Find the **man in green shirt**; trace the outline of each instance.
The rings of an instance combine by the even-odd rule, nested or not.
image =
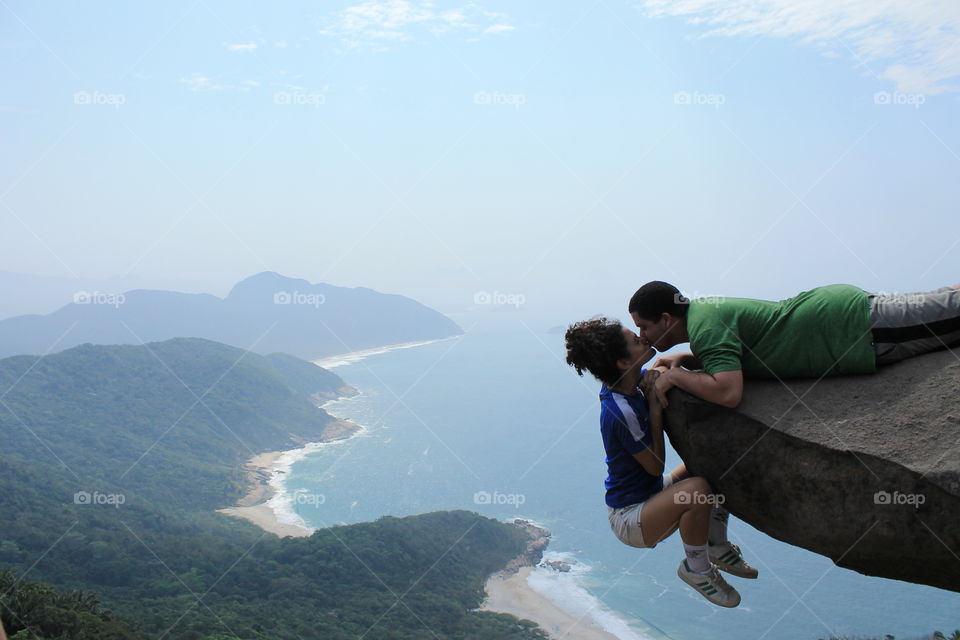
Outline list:
[[[741,401],[744,377],[787,378],[874,373],[877,367],[921,353],[960,345],[960,284],[924,293],[902,294],[871,294],[851,285],[831,285],[814,289],[782,301],[714,297],[688,300],[673,285],[655,280],[644,285],[632,296],[628,308],[644,342],[660,351],[689,341],[692,353],[666,356],[655,363],[669,368],[655,380],[654,391],[665,407],[667,391],[675,385],[707,401],[730,407],[736,407]]]

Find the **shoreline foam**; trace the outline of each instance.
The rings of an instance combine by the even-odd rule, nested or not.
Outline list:
[[[617,636],[605,630],[588,617],[577,618],[560,607],[549,598],[534,590],[528,581],[536,567],[526,566],[521,568],[515,573],[505,576],[501,571],[488,578],[485,588],[488,595],[480,610],[505,613],[534,622],[552,638],[570,640],[619,640]]]
[[[247,494],[233,506],[216,510],[226,515],[246,520],[266,531],[281,537],[307,537],[315,531],[302,520],[293,508],[293,500],[286,489],[284,481],[293,464],[322,447],[344,442],[365,429],[361,426],[347,420],[336,419],[325,431],[326,437],[319,442],[309,442],[298,448],[283,451],[265,452],[254,456],[244,464],[251,487]]]
[[[593,612],[593,605],[589,606],[579,617],[567,610],[557,601],[548,595],[542,584],[539,590],[532,583],[532,578],[550,579],[554,576],[545,574],[560,574],[568,571],[569,567],[561,571],[550,568],[543,568],[543,560],[551,535],[549,531],[528,520],[516,519],[510,523],[524,529],[530,537],[524,552],[509,562],[505,568],[489,576],[485,586],[487,596],[479,610],[510,614],[516,617],[534,622],[552,638],[568,640],[621,640],[619,636],[612,633],[599,624]]]

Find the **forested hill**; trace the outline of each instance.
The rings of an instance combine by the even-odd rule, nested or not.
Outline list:
[[[419,638],[436,636],[455,638],[532,638],[541,633],[506,616],[468,611],[479,605],[484,577],[521,551],[527,536],[515,528],[466,512],[445,512],[323,530],[308,538],[279,540],[248,523],[212,511],[231,504],[246,491],[241,462],[254,454],[321,438],[334,420],[315,405],[314,398],[337,392],[345,384],[337,376],[284,356],[265,357],[202,339],[179,339],[139,346],[81,346],[42,358],[17,356],[0,362],[0,568],[66,590],[80,589],[93,595],[138,637],[193,640],[355,638]],[[5,626],[17,631],[31,606],[47,606],[31,591],[16,602],[19,609],[0,608]],[[51,617],[98,624],[82,606],[71,613],[56,613],[68,600],[54,598]],[[63,639],[94,636],[61,628]],[[21,585],[2,596],[20,599]],[[118,638],[128,633],[110,624]]]
[[[138,346],[84,345],[44,357],[18,356],[0,360],[0,389],[5,391],[0,421],[4,442],[0,459],[48,471],[78,491],[122,491],[143,500],[158,500],[167,506],[186,502],[204,510],[230,504],[243,491],[242,461],[264,451],[287,449],[303,442],[320,440],[333,421],[309,396],[336,392],[346,384],[336,375],[303,361],[292,379],[289,356],[266,357],[203,339],[178,339]]]
[[[22,354],[41,354],[82,344],[138,344],[184,336],[205,338],[264,354],[280,352],[311,360],[325,356],[398,343],[438,339],[463,333],[448,317],[406,296],[382,293],[366,288],[346,288],[282,276],[273,272],[262,272],[237,283],[226,297],[155,290],[136,290],[119,293],[77,291],[73,302],[48,315],[23,315],[0,320],[0,357]]]

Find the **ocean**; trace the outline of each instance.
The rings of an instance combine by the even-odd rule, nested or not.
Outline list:
[[[287,454],[287,472],[274,479],[281,492],[270,502],[282,520],[316,528],[374,520],[385,515],[402,516],[438,510],[466,509],[503,520],[527,518],[553,532],[547,559],[567,561],[573,568],[567,574],[539,567],[528,584],[576,616],[586,615],[622,640],[671,638],[677,640],[816,639],[834,636],[917,638],[939,630],[949,635],[960,626],[960,594],[902,582],[869,577],[834,566],[829,559],[779,542],[731,517],[729,536],[760,571],[759,580],[728,579],[742,594],[742,606],[729,611],[709,604],[676,577],[676,568],[684,553],[677,533],[653,549],[639,550],[621,544],[610,531],[603,499],[604,455],[598,427],[598,383],[589,377],[579,378],[563,361],[563,335],[526,320],[521,313],[486,313],[460,323],[471,327],[464,336],[398,349],[385,349],[323,362],[361,392],[357,396],[326,403],[327,412],[362,425],[362,430],[349,439]],[[680,463],[672,448],[668,453],[668,468]],[[944,562],[958,562],[944,549]]]

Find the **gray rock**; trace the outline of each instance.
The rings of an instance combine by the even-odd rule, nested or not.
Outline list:
[[[742,404],[733,410],[703,402],[681,390],[670,390],[667,420],[669,438],[693,475],[705,476],[724,498],[731,513],[772,537],[832,558],[836,565],[866,574],[960,591],[960,350],[935,352],[881,369],[876,375],[785,381],[747,380]]]
[[[568,563],[561,561],[547,561],[545,560],[541,562],[539,566],[547,567],[559,572],[570,572],[572,567]]]

